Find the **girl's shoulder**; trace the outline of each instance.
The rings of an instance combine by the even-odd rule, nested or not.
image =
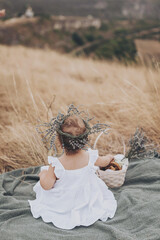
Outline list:
[[[54,169],[55,174],[57,178],[61,178],[65,172],[66,171],[72,171],[72,172],[75,170],[66,170],[60,161],[57,157],[49,156],[48,157],[48,163],[49,165],[51,164]],[[87,166],[91,167],[95,167],[94,165],[96,161],[99,156],[98,154],[98,150],[93,150],[95,149],[88,148],[87,151],[89,154],[89,160]],[[49,166],[43,166],[42,168],[41,166],[41,171],[44,170],[48,170],[48,168]],[[84,168],[79,168],[79,169],[83,169]],[[78,169],[74,169],[77,170],[78,170]]]

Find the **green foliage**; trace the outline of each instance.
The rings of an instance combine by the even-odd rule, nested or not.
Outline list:
[[[147,30],[152,28],[155,27],[159,27],[160,25],[159,21],[153,20],[155,21],[148,21],[144,19],[143,19],[136,21],[136,23],[134,27],[137,31],[141,31],[143,28],[143,30]]]
[[[83,39],[78,33],[74,32],[72,35],[72,39],[77,45],[82,46],[84,43]]]
[[[106,43],[99,45],[97,49],[95,51],[96,56],[101,59],[104,58],[108,59],[112,59],[114,54],[114,44],[112,40],[112,44],[110,40],[109,40],[107,41],[106,42]]]
[[[100,58],[112,59],[114,56],[120,60],[125,61],[135,61],[137,50],[136,52],[136,47],[133,40],[132,39],[128,39],[123,37],[123,38],[109,40],[104,43],[105,44],[100,44],[95,51],[95,54]]]
[[[106,23],[102,23],[100,29],[102,31],[108,31],[109,27]]]
[[[116,36],[123,36],[127,35],[128,31],[129,30],[122,28],[121,28],[114,30],[115,37]]]
[[[127,60],[131,61],[135,61],[135,59],[136,53],[137,53],[135,44],[133,40],[132,39],[128,39],[123,37],[124,38],[121,38],[117,40],[117,44],[114,50],[115,56],[120,60],[126,59]]]
[[[89,33],[85,35],[86,40],[90,42],[94,41],[95,40],[95,36],[93,34]]]
[[[91,32],[95,32],[96,28],[93,26],[91,26],[87,29]]]

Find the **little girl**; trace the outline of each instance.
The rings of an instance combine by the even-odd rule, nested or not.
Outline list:
[[[39,175],[40,179],[33,188],[36,194],[36,200],[28,200],[30,205],[32,214],[35,219],[41,217],[45,223],[52,222],[56,227],[64,229],[72,229],[77,226],[88,226],[94,223],[98,220],[106,221],[109,218],[113,218],[115,214],[117,206],[117,202],[114,197],[113,193],[109,190],[105,183],[96,174],[96,169],[99,167],[106,167],[114,158],[112,155],[98,156],[98,150],[86,149],[84,151],[83,147],[87,144],[89,131],[88,129],[90,129],[84,120],[78,116],[74,115],[67,115],[56,130],[59,141],[64,150],[63,154],[60,158],[49,156],[48,159],[49,166],[43,166]]]

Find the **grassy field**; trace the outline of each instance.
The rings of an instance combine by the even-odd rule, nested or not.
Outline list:
[[[136,39],[135,42],[138,53],[142,63],[148,66],[150,65],[151,67],[152,63],[159,61],[157,62],[160,62],[160,41],[152,40],[146,40],[140,39]]]
[[[119,153],[123,152],[123,141],[127,145],[130,137],[135,131],[137,127],[143,127],[148,136],[158,143],[160,139],[160,81],[160,69],[157,62],[155,70],[141,66],[127,66],[114,62],[103,62],[80,58],[73,58],[66,55],[62,55],[50,50],[35,50],[23,47],[9,47],[0,45],[0,82],[1,86],[0,91],[0,172],[23,167],[45,164],[47,160],[47,152],[35,130],[38,120],[47,121],[59,111],[65,113],[69,104],[82,105],[79,109],[87,109],[91,116],[95,116],[96,120],[107,123],[112,127],[109,135],[101,137],[97,145],[100,154],[115,153]],[[91,144],[93,144],[97,135],[91,137]]]

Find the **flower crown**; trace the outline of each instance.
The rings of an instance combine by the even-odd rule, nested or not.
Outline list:
[[[48,150],[49,150],[53,149],[55,153],[54,157],[58,157],[55,141],[56,141],[56,137],[59,133],[62,139],[62,136],[68,137],[69,141],[73,148],[74,150],[77,146],[80,149],[85,149],[83,145],[88,145],[92,148],[87,141],[87,136],[94,133],[103,132],[104,134],[108,134],[107,130],[109,129],[109,125],[100,123],[99,122],[95,124],[91,127],[89,124],[89,120],[90,121],[95,117],[89,118],[88,112],[83,111],[79,111],[77,107],[76,107],[72,104],[70,104],[68,108],[67,114],[65,115],[59,112],[57,116],[51,119],[49,123],[43,123],[37,126],[36,128],[37,132],[44,135],[42,139],[42,141],[48,145],[49,144]],[[83,121],[87,130],[84,133],[77,136],[64,132],[61,130],[61,126],[64,122],[67,117],[75,115],[76,115],[80,117]],[[38,130],[43,127],[47,128],[43,131]],[[63,151],[61,155],[64,153],[64,145],[62,141]],[[85,114],[83,118],[82,119],[81,114]]]

